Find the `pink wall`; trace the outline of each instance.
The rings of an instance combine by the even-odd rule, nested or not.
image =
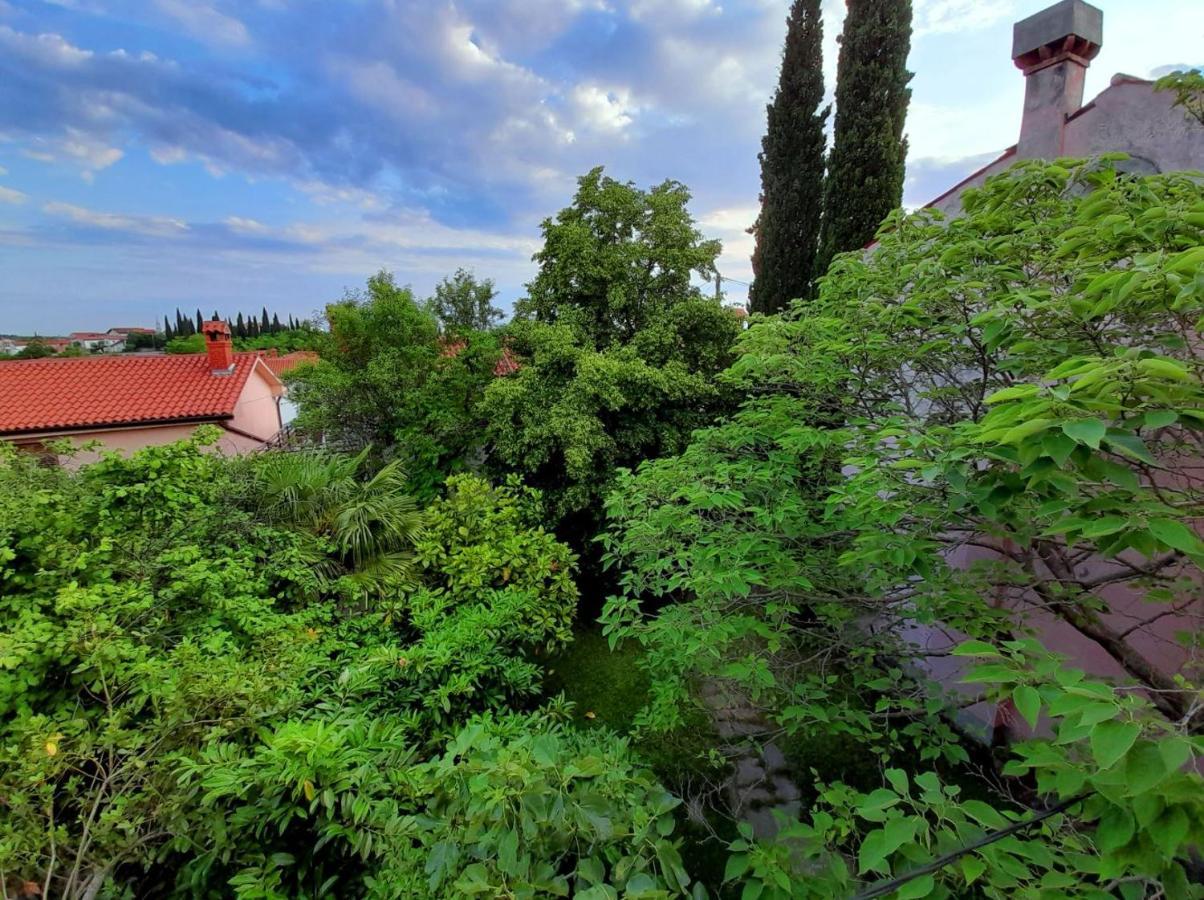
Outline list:
[[[281,421],[277,398],[283,394],[283,386],[262,362],[256,361],[255,367],[241,393],[235,407],[234,416],[230,423],[234,428],[262,438],[265,442],[275,436],[281,429]]]

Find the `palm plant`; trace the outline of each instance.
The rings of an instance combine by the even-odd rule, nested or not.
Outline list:
[[[371,477],[363,480],[361,471],[368,454],[367,449],[353,457],[316,451],[267,454],[258,467],[258,493],[262,513],[270,520],[304,529],[329,542],[335,560],[349,584],[361,595],[381,597],[411,581],[414,562],[413,545],[422,528],[423,517],[413,498],[407,492],[406,475],[397,461],[385,465]]]

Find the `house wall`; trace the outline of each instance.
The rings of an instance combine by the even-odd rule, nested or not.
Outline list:
[[[235,406],[234,415],[229,424],[233,427],[260,438],[264,441],[272,439],[279,432],[282,426],[280,411],[277,400],[283,390],[276,379],[268,373],[263,363],[255,363],[255,370],[251,373]]]
[[[1137,171],[1144,173],[1192,170],[1204,170],[1204,126],[1188,118],[1183,109],[1174,107],[1174,94],[1154,91],[1152,83],[1116,76],[1110,85],[1086,107],[1067,121],[1064,145],[1067,156],[1088,156],[1111,151],[1122,151],[1133,156]]]
[[[98,460],[103,452],[114,451],[127,455],[145,447],[168,444],[190,438],[199,426],[197,423],[176,425],[151,426],[76,432],[56,437],[70,439],[77,447],[96,441],[101,445],[94,449],[79,450],[73,455],[59,457],[60,463],[68,468],[75,469]],[[223,429],[221,438],[212,448],[213,452],[231,455],[246,453],[258,448],[261,442]],[[53,436],[40,436],[35,438],[12,438],[16,446],[39,451],[48,441],[57,439]]]

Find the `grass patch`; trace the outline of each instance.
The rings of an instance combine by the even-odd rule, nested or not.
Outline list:
[[[635,641],[628,641],[612,652],[605,637],[597,630],[580,630],[568,648],[547,661],[545,686],[549,695],[561,693],[574,704],[575,723],[582,728],[604,727],[632,738],[632,745],[671,790],[692,779],[702,777],[713,778],[721,776],[722,770],[711,757],[711,750],[719,745],[720,741],[708,716],[702,709],[687,710],[685,726],[673,732],[642,737],[635,730],[635,717],[648,700],[650,684],[648,674],[638,665],[645,652]]]
[[[649,676],[637,665],[644,652],[635,641],[628,641],[612,652],[605,637],[598,631],[577,631],[574,640],[567,648],[547,661],[545,685],[549,695],[562,693],[575,704],[575,719],[581,727],[604,726],[622,734],[629,734],[633,729],[635,715],[647,701],[649,689]]]

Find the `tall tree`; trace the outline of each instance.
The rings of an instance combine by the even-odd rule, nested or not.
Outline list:
[[[704,239],[687,208],[691,193],[682,183],[668,180],[645,191],[605,176],[600,166],[580,178],[572,204],[541,224],[545,245],[533,258],[540,272],[527,286],[529,296],[516,304],[517,317],[570,325],[588,337],[597,349],[631,341],[638,332],[679,304],[702,297],[691,283],[694,274],[708,280],[715,275],[715,261],[721,251],[720,241]]]
[[[243,315],[240,311],[237,315],[234,330],[235,337],[246,338],[246,330]]]
[[[204,323],[203,315],[198,307],[195,314],[195,331],[192,333],[200,333],[203,329],[203,321]]]
[[[262,313],[260,321],[260,333],[270,333],[270,320],[265,305],[262,309]]]
[[[165,340],[170,340],[174,335],[173,327],[171,326],[167,316],[165,314],[164,319],[164,330]]]
[[[849,0],[839,53],[833,150],[830,155],[826,185],[820,259],[822,272],[835,254],[863,247],[872,240],[883,219],[901,203],[907,146],[903,131],[911,93],[907,85],[912,76],[905,66],[910,47],[912,8],[911,0]]]
[[[460,267],[452,276],[443,278],[435,287],[435,294],[428,302],[429,309],[436,317],[445,331],[452,333],[489,330],[504,316],[503,312],[492,304],[497,293],[492,279],[477,280],[472,273]]]
[[[820,0],[794,0],[787,21],[787,32],[778,88],[767,110],[767,131],[761,142],[761,211],[753,231],[757,239],[754,251],[754,283],[750,291],[750,306],[754,312],[773,313],[785,308],[792,299],[810,296],[815,278],[824,197],[825,125],[831,107],[823,106],[824,78],[822,67],[823,28]]]

